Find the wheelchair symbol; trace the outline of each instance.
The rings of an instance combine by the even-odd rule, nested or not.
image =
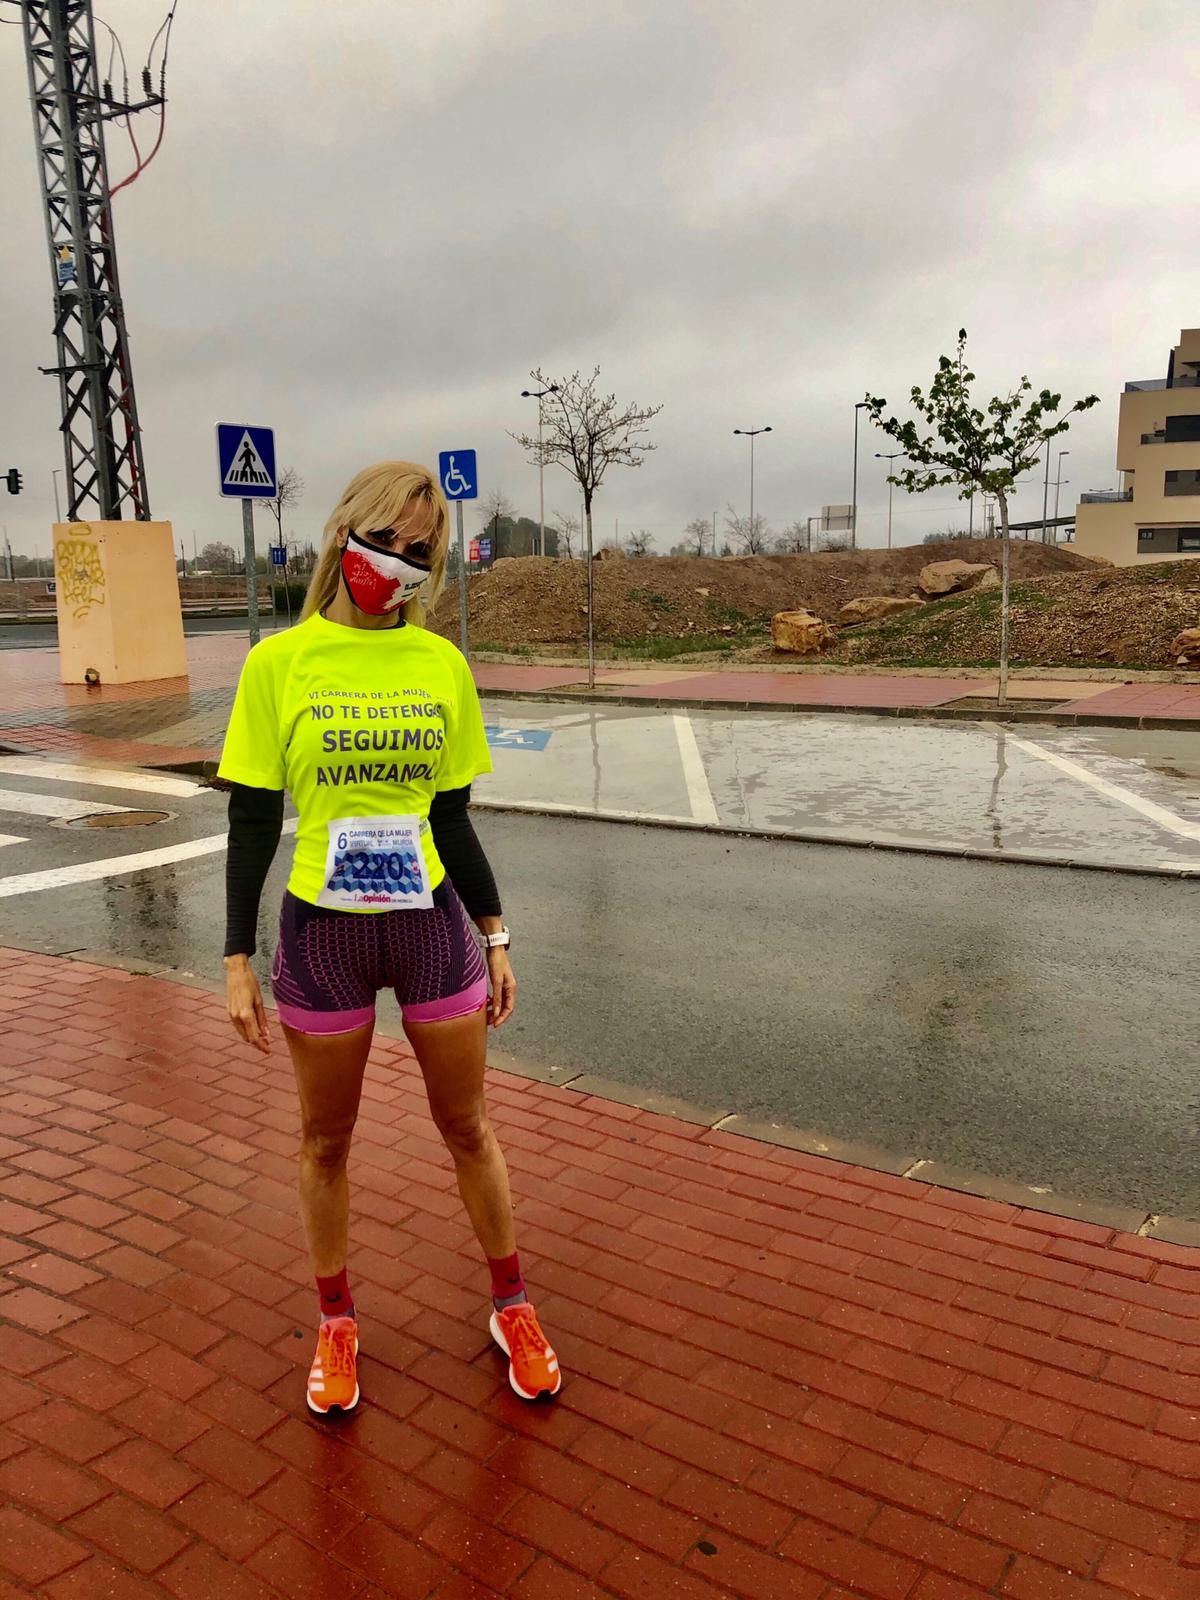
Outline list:
[[[449,467],[445,475],[443,482],[444,491],[449,498],[455,499],[470,495],[471,485],[455,464],[455,457],[452,453],[449,457]]]

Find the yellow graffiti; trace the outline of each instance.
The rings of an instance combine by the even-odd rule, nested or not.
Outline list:
[[[72,530],[73,536],[59,540],[55,548],[55,568],[59,591],[65,605],[72,607],[77,620],[83,617],[92,606],[104,603],[106,578],[98,549],[92,540],[90,529],[84,523]]]

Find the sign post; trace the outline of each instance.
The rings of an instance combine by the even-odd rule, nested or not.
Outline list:
[[[277,480],[274,429],[242,424],[218,423],[216,427],[220,490],[222,497],[241,499],[247,592],[249,638],[252,645],[259,643],[260,634],[257,589],[256,556],[253,517],[253,499],[273,499],[277,493]]]
[[[465,657],[468,653],[467,553],[464,534],[462,500],[478,498],[478,485],[476,473],[476,453],[473,449],[439,453],[439,478],[446,498],[456,503],[456,527],[459,564],[459,597],[461,650]]]

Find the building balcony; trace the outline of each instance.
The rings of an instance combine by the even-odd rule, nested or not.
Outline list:
[[[1163,377],[1154,379],[1133,381],[1127,382],[1124,386],[1124,393],[1136,393],[1163,390],[1167,389],[1167,380]]]
[[[1126,490],[1084,492],[1080,495],[1080,504],[1104,504],[1130,502],[1133,498],[1133,492],[1131,488]]]

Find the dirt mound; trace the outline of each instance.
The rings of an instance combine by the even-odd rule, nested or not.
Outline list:
[[[1170,648],[1173,638],[1200,618],[1200,562],[1168,562],[1133,568],[1104,568],[1014,581],[1012,588],[1010,659],[1014,665],[1121,665],[1163,669],[1177,665]],[[845,663],[911,665],[979,665],[999,659],[1000,595],[995,590],[980,594],[951,597],[897,617],[843,632],[828,659]]]
[[[1000,561],[1001,541],[963,539],[930,546],[806,555],[699,558],[675,557],[595,563],[596,638],[613,644],[655,637],[713,644],[748,643],[766,630],[775,612],[806,608],[833,622],[844,603],[862,595],[906,596],[913,592],[921,568],[933,560]],[[525,557],[499,561],[489,572],[468,579],[468,606],[472,638],[481,646],[503,649],[578,645],[586,635],[586,569],[583,563]],[[1019,578],[1097,570],[1095,564],[1067,549],[1021,541],[1012,545],[1012,572]],[[451,584],[441,598],[431,625],[448,637],[458,637],[458,585]]]

